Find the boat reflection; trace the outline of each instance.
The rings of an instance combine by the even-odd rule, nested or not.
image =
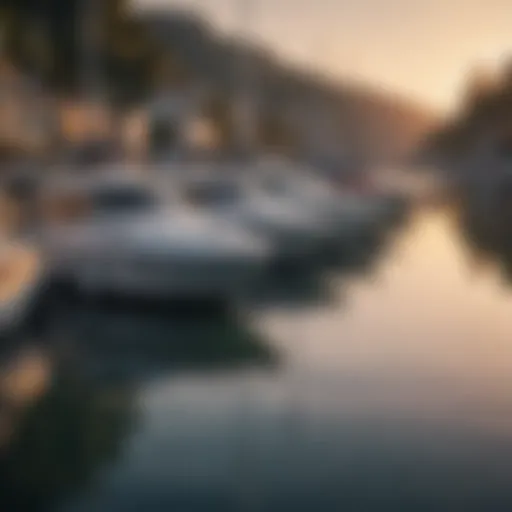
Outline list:
[[[332,285],[327,276],[319,272],[311,271],[306,272],[283,272],[269,277],[261,281],[251,294],[250,300],[251,308],[307,309],[332,303],[336,298]]]
[[[393,232],[389,232],[385,237],[383,233],[377,233],[356,248],[347,249],[336,256],[335,262],[330,262],[327,269],[313,267],[305,271],[289,268],[279,269],[267,275],[252,292],[250,303],[253,308],[270,308],[302,310],[333,305],[339,300],[344,278],[351,276],[357,276],[362,277],[371,275],[379,259],[392,239]]]
[[[2,510],[42,510],[89,484],[99,470],[119,458],[126,438],[134,428],[136,413],[133,393],[129,386],[98,387],[71,367],[61,364],[47,351],[40,348],[16,355],[3,368],[3,380],[18,380],[15,391],[7,393],[4,385],[0,415],[3,431],[0,447],[0,506]],[[34,379],[34,373],[40,375]]]
[[[153,379],[191,372],[227,372],[247,365],[272,368],[278,357],[254,332],[235,321],[181,319],[117,309],[105,309],[97,305],[75,306],[65,309],[59,308],[47,313],[47,318],[35,341],[15,340],[0,356],[0,510],[40,510],[54,507],[91,487],[102,470],[118,461],[136,428],[140,410],[145,405],[138,400],[139,389]]]
[[[462,201],[459,216],[459,223],[463,238],[472,254],[477,265],[481,267],[490,264],[496,265],[501,271],[505,283],[512,283],[512,214],[509,201],[504,199],[502,193],[498,199],[489,201],[478,200],[479,198],[472,197]]]

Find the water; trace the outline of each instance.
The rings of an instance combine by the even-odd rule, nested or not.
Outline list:
[[[401,233],[376,250],[374,258],[365,265],[328,276],[307,278],[260,301],[235,320],[175,319],[163,314],[108,310],[93,305],[62,310],[44,339],[29,339],[4,355],[2,390],[10,390],[0,417],[0,492],[7,510],[104,511],[391,511],[508,511],[512,510],[512,295],[495,257],[481,261],[460,230],[453,215],[441,210],[418,213]]]

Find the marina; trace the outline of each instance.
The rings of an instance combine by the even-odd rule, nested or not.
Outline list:
[[[375,246],[372,257],[355,265],[340,266],[336,274],[269,283],[267,295],[244,306],[237,316],[206,317],[196,311],[170,313],[168,307],[55,302],[43,330],[18,341],[3,357],[5,369],[21,360],[16,354],[32,354],[19,373],[47,384],[15,414],[4,408],[2,424],[9,421],[16,435],[3,440],[1,464],[3,503],[50,505],[55,510],[159,510],[179,507],[189,510],[313,510],[431,509],[433,503],[442,509],[463,503],[466,510],[507,510],[512,501],[508,483],[512,445],[508,430],[510,406],[508,346],[510,291],[493,265],[476,276],[473,257],[452,209],[426,209],[417,211],[384,245]]]
[[[27,0],[0,2],[0,512],[506,512],[512,511],[512,214],[512,60],[507,57],[512,3],[500,2],[464,6],[456,0],[430,1],[289,2],[282,0]]]

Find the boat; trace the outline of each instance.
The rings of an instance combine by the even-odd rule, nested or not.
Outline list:
[[[41,207],[47,215],[41,238],[47,251],[53,279],[70,286],[81,294],[94,295],[100,294],[117,295],[138,298],[168,298],[230,302],[243,291],[245,286],[264,268],[269,255],[269,249],[264,241],[236,226],[183,207],[163,193],[157,185],[139,176],[120,172],[101,176],[72,177],[67,180],[59,180],[42,193]]]
[[[286,202],[299,205],[302,210],[321,218],[326,230],[330,233],[331,246],[346,246],[357,242],[368,235],[373,233],[378,226],[381,218],[381,212],[377,204],[365,197],[354,194],[347,190],[340,192],[316,175],[314,171],[305,167],[283,161],[269,161],[263,160],[249,170],[248,175],[254,186],[281,202]]]
[[[274,198],[248,183],[243,177],[230,174],[201,173],[183,180],[181,185],[185,199],[197,209],[250,231],[260,237],[264,237],[272,246],[275,261],[286,263],[306,262],[322,248],[328,235],[325,225],[319,217],[303,209],[299,205],[281,201]]]

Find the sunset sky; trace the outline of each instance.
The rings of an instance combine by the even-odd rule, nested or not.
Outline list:
[[[493,66],[512,51],[512,0],[253,0],[254,13],[246,30],[250,36],[263,42],[287,59],[317,67],[341,78],[346,77],[386,88],[441,111],[454,109],[466,73],[476,65],[489,62]],[[221,29],[231,32],[239,30],[241,25],[235,14],[235,5],[241,0],[135,0],[146,6],[184,6],[199,9]]]

